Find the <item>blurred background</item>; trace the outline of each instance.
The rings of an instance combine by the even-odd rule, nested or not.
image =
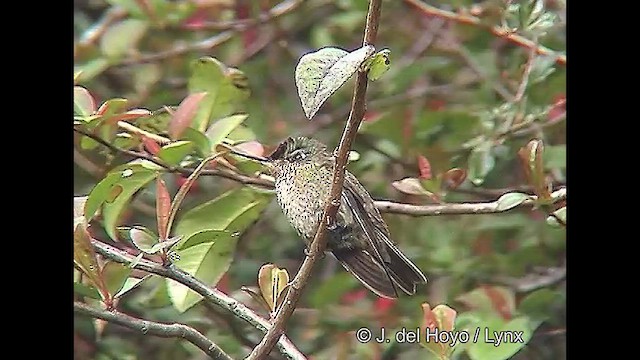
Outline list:
[[[565,1],[410,1],[383,1],[376,49],[390,49],[390,70],[375,82],[369,82],[367,112],[352,149],[357,153],[348,166],[375,199],[420,205],[437,203],[492,202],[509,192],[541,195],[541,187],[555,191],[565,186],[566,146],[566,62]],[[74,63],[77,83],[89,92],[97,108],[109,99],[127,98],[126,110],[140,109],[169,114],[193,91],[194,61],[207,55],[238,71],[228,78],[246,95],[233,104],[232,112],[249,115],[227,138],[252,140],[253,152],[267,154],[288,136],[310,135],[333,147],[337,146],[349,112],[353,88],[353,78],[337,91],[310,122],[303,114],[293,75],[300,56],[330,45],[350,51],[361,47],[368,0],[251,1],[243,0],[74,0]],[[314,359],[437,359],[437,355],[422,345],[400,343],[358,343],[353,332],[363,326],[375,331],[384,326],[389,332],[422,326],[426,316],[420,304],[445,304],[456,311],[456,329],[492,322],[492,328],[507,330],[526,329],[526,344],[475,346],[470,342],[453,352],[454,359],[559,359],[565,357],[565,284],[566,222],[549,215],[564,206],[563,201],[533,209],[524,205],[503,213],[428,216],[382,213],[395,242],[426,274],[430,283],[415,296],[392,300],[380,299],[365,289],[329,255],[319,263],[288,326],[287,335],[301,352]],[[269,314],[239,288],[257,286],[257,272],[264,263],[272,263],[294,275],[304,258],[304,245],[284,217],[271,193],[261,191],[265,203],[242,227],[227,270],[211,284],[268,318]],[[176,308],[165,280],[154,276],[118,299],[117,308],[124,313],[153,321],[186,323],[196,328],[236,359],[247,355],[263,334],[227,311],[200,302],[183,312]],[[206,355],[184,340],[148,336],[123,327],[75,315],[74,350],[75,359],[203,359]],[[76,133],[74,185],[75,196],[86,196],[110,170],[133,159],[101,146],[84,144]],[[254,188],[220,176],[201,176],[188,193],[182,207],[190,210],[230,191]],[[155,181],[137,192],[117,223],[155,228]],[[522,158],[533,138],[544,142],[539,168],[531,170]],[[122,118],[154,134],[167,134],[161,116],[151,116],[152,121]],[[169,173],[162,175],[171,195],[185,182],[184,174]],[[247,176],[254,176],[259,167],[229,158],[230,165]],[[97,222],[90,229],[97,238],[110,239]],[[416,178],[419,189],[409,188],[399,180]],[[543,174],[542,180],[532,180],[531,171]],[[283,358],[275,348],[270,357]],[[137,150],[140,144],[121,145]]]

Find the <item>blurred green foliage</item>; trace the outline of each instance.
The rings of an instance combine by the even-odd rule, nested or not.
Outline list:
[[[566,249],[566,204],[551,204],[546,196],[566,183],[565,65],[498,37],[483,29],[423,14],[408,1],[384,1],[376,51],[387,48],[384,59],[390,59],[389,70],[369,85],[367,115],[353,146],[360,157],[348,166],[375,198],[415,204],[494,201],[507,192],[516,192],[500,199],[502,208],[511,208],[536,195],[537,208],[523,207],[497,214],[422,216],[383,214],[395,242],[427,275],[430,281],[423,293],[394,301],[375,298],[329,256],[321,262],[289,324],[286,334],[303,353],[316,359],[436,359],[437,351],[413,343],[358,343],[354,331],[367,326],[376,336],[383,325],[389,337],[402,328],[413,329],[428,324],[431,315],[420,307],[428,302],[438,323],[455,319],[454,330],[523,330],[526,344],[463,343],[447,354],[459,359],[556,359],[565,357],[565,289],[562,275]],[[289,135],[310,135],[332,146],[337,144],[350,108],[353,81],[346,82],[320,108],[311,122],[304,114],[293,77],[300,57],[329,45],[351,51],[361,47],[368,0],[249,1],[245,0],[206,0],[190,1],[80,0],[74,2],[74,126],[121,149],[157,159],[175,171],[103,145],[81,133],[75,132],[74,224],[75,298],[93,304],[107,303],[132,316],[160,322],[187,324],[199,330],[234,358],[245,357],[263,334],[230,313],[199,301],[199,297],[177,283],[140,272],[106,261],[92,253],[89,236],[133,249],[161,242],[159,224],[157,178],[164,180],[172,200],[189,175],[175,169],[194,169],[203,158],[223,149],[220,144],[240,144],[256,155],[267,154]],[[157,246],[153,256],[175,256],[175,264],[269,318],[269,313],[240,287],[257,287],[260,266],[270,262],[294,275],[304,258],[304,245],[282,215],[269,190],[217,176],[202,176],[192,185],[179,209],[171,236],[183,236],[170,251]],[[428,2],[432,6],[478,17],[489,26],[501,26],[560,53],[565,47],[564,0],[514,2],[457,0]],[[75,315],[74,346],[76,359],[200,359],[204,354],[187,341],[147,336],[126,328]],[[229,155],[216,159],[207,171],[232,172],[253,176],[262,166]],[[142,239],[125,239],[117,229],[136,226]],[[454,319],[435,312],[437,304],[445,304],[456,312]],[[412,177],[410,190],[393,182]],[[281,358],[276,348],[270,356]]]

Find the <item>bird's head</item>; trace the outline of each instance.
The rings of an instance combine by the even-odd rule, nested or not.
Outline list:
[[[306,165],[312,163],[322,163],[328,155],[327,154],[325,145],[314,139],[306,137],[290,137],[279,144],[275,151],[267,157],[273,164],[276,171],[285,167],[294,167]]]

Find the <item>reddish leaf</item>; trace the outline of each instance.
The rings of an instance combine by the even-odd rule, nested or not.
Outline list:
[[[565,115],[566,111],[566,97],[563,93],[554,97],[554,103],[548,113],[547,116],[549,123],[554,123],[558,121]]]
[[[208,15],[206,9],[199,9],[189,17],[183,22],[183,27],[187,29],[194,30],[199,30],[204,26],[207,21],[207,17]]]
[[[179,186],[177,187],[182,187],[186,182],[187,181],[187,177],[181,175],[178,175],[177,179],[176,177],[176,184]],[[189,192],[191,192],[195,193],[199,191],[199,186],[197,182],[194,182],[191,186],[189,190]]]
[[[466,170],[458,168],[452,168],[442,175],[442,183],[444,187],[449,190],[456,189],[459,185],[463,183],[466,178],[467,174]]]
[[[98,115],[104,115],[108,113],[114,114],[125,109],[126,108],[127,100],[125,99],[111,99],[104,102],[98,109],[96,113]]]
[[[484,285],[482,287],[490,301],[497,313],[501,315],[505,320],[510,320],[512,316],[508,300],[498,289],[492,286]]]
[[[423,317],[422,328],[424,329],[429,328],[430,330],[434,330],[439,327],[438,326],[437,320],[431,309],[429,304],[425,302],[421,305],[423,312]]]
[[[240,152],[256,156],[264,156],[264,147],[260,142],[254,141],[249,141],[237,145],[236,147],[234,148]]]
[[[208,94],[205,92],[198,93],[194,93],[187,96],[180,104],[176,110],[170,122],[168,131],[171,138],[175,140],[179,138],[182,134],[191,124],[196,114],[199,102]]]
[[[141,117],[145,117],[151,115],[151,111],[144,109],[133,109],[124,113],[115,115],[114,116],[109,118],[108,122],[111,123],[115,123],[115,122],[123,120],[123,121],[136,119]]]
[[[349,304],[353,304],[365,298],[367,294],[367,290],[365,289],[359,289],[352,291],[348,292],[342,296],[342,300],[346,303]]]
[[[153,155],[157,155],[161,149],[161,146],[154,140],[146,136],[142,135],[141,136],[142,140],[146,150]]]
[[[379,112],[373,111],[366,111],[363,117],[363,121],[366,122],[370,121],[374,121],[380,118],[381,114]]]
[[[432,99],[427,102],[427,106],[429,110],[436,111],[443,110],[445,107],[446,103],[444,100],[440,99]]]
[[[165,183],[159,176],[156,179],[157,190],[156,188],[156,210],[158,230],[159,238],[161,242],[167,239],[169,234],[167,234],[168,222],[169,215],[171,204],[171,199]]]
[[[395,303],[395,299],[382,298],[378,298],[375,303],[374,307],[378,313],[383,314],[388,313]]]
[[[421,179],[428,180],[432,178],[431,166],[427,158],[422,155],[418,155],[418,159],[419,177]]]

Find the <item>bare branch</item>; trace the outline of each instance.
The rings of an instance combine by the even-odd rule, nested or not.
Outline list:
[[[110,322],[135,330],[139,331],[143,334],[149,334],[161,337],[170,338],[183,338],[198,347],[206,354],[213,359],[230,360],[233,359],[214,343],[197,330],[184,324],[165,324],[137,318],[122,313],[115,310],[109,311],[95,308],[79,302],[74,302],[74,312]]]
[[[496,36],[511,42],[519,46],[529,49],[534,49],[538,55],[553,56],[557,64],[566,66],[566,55],[559,54],[555,51],[545,47],[537,45],[536,43],[519,35],[515,34],[497,26],[489,26],[482,23],[481,19],[471,15],[456,13],[439,9],[418,0],[403,0],[407,3],[413,6],[425,14],[458,22],[464,24],[476,26],[487,30]]]
[[[252,360],[261,360],[266,358],[277,341],[284,332],[288,320],[292,314],[302,293],[303,289],[311,275],[315,263],[319,260],[325,249],[327,240],[325,234],[329,226],[334,224],[340,201],[349,151],[365,112],[367,83],[367,72],[359,71],[357,75],[350,114],[338,147],[333,176],[332,188],[322,217],[323,222],[319,225],[307,255],[293,281],[284,301],[273,322],[272,326],[262,340],[254,349],[247,359]],[[365,29],[363,45],[373,44],[376,38],[381,10],[381,0],[370,0]]]
[[[527,293],[542,288],[554,285],[562,281],[566,278],[566,265],[558,267],[539,268],[534,272],[519,278],[514,278],[502,276],[494,279],[495,282],[511,287],[517,292],[522,293]]]
[[[231,312],[237,317],[247,322],[262,332],[266,332],[270,326],[268,321],[257,314],[243,304],[228,296],[215,288],[211,288],[198,280],[195,277],[172,265],[165,267],[157,263],[152,262],[142,258],[133,268],[155,274],[175,281],[189,288],[204,297],[207,301]],[[92,244],[98,253],[104,257],[117,262],[130,265],[135,259],[135,257],[112,246],[95,239],[91,239]],[[288,359],[297,359],[302,360],[306,358],[291,342],[287,337],[281,337],[277,344],[281,354]]]
[[[397,203],[386,201],[376,201],[374,205],[382,212],[404,214],[414,216],[432,216],[462,214],[489,214],[505,212],[514,209],[503,210],[499,209],[499,204],[497,200],[492,202],[478,203],[454,203],[444,204],[422,205],[416,205]],[[566,199],[566,188],[562,188],[550,194],[554,203]],[[525,201],[515,208],[517,208],[535,205],[535,196],[531,195],[533,199]]]

